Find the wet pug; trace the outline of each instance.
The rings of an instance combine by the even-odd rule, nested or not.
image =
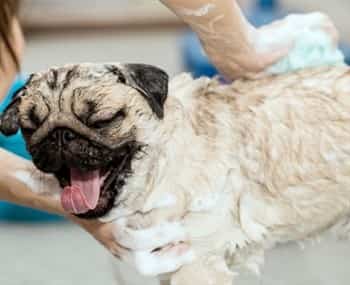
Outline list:
[[[69,212],[83,218],[99,218],[103,220],[116,220],[119,226],[116,234],[121,244],[133,251],[129,258],[143,274],[154,275],[166,272],[176,272],[168,276],[174,284],[231,284],[236,266],[258,264],[265,249],[277,243],[307,238],[335,227],[347,236],[350,204],[350,69],[344,66],[310,69],[301,72],[255,80],[238,81],[230,85],[222,85],[215,79],[201,78],[196,80],[185,74],[176,77],[168,83],[168,74],[156,67],[137,64],[80,64],[51,69],[47,72],[34,74],[23,89],[19,91],[1,118],[1,131],[7,135],[15,134],[20,127],[37,168],[56,177],[62,186],[61,199],[63,207]]]

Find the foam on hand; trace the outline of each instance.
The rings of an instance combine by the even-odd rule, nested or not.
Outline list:
[[[331,35],[326,32],[323,28],[326,24],[325,16],[320,13],[310,13],[312,14],[300,15],[291,15],[286,18],[287,24],[278,29],[271,31],[271,36],[267,38],[262,39],[260,44],[263,46],[278,42],[286,42],[288,38],[292,37],[294,40],[294,46],[287,56],[266,70],[270,74],[278,74],[290,72],[310,67],[325,66],[332,66],[342,64],[344,64],[344,56],[338,47],[334,42]]]

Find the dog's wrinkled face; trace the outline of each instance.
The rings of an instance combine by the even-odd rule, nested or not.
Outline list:
[[[34,164],[43,172],[55,174],[63,188],[61,199],[63,207],[70,212],[84,218],[94,218],[103,216],[112,208],[116,197],[120,192],[132,170],[132,161],[138,158],[138,154],[146,143],[139,140],[139,132],[151,121],[160,121],[163,116],[163,107],[167,94],[168,77],[162,70],[151,66],[135,64],[81,64],[52,69],[44,73],[32,75],[25,87],[15,96],[12,103],[2,115],[0,123],[3,134],[11,135],[20,128],[27,143],[27,147],[33,158]]]

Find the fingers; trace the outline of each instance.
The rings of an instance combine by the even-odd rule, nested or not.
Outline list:
[[[297,41],[302,41],[302,36],[305,31],[323,31],[329,38],[335,49],[339,41],[339,34],[337,28],[328,16],[322,13],[311,13],[309,14],[293,14],[288,16],[282,20],[277,21],[253,31],[250,38],[252,46],[250,51],[237,57],[231,55],[227,60],[235,59],[235,64],[231,64],[232,72],[235,76],[258,78],[265,75],[268,69],[287,56],[294,48]],[[316,48],[323,43],[309,43],[310,48]],[[243,71],[239,70],[234,66],[239,65]]]
[[[89,233],[109,251],[113,255],[120,258],[128,253],[128,249],[119,244],[116,239],[114,235],[115,228],[116,226],[114,222],[108,223],[102,223],[96,220],[88,220],[80,219],[74,216],[68,216],[69,219],[83,228]]]

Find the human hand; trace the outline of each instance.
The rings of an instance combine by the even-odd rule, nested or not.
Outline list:
[[[276,53],[273,51],[280,51],[287,50],[285,56],[292,52],[289,60],[293,61],[297,55],[294,54],[299,51],[294,49],[295,45],[297,44],[296,48],[305,49],[305,44],[310,51],[315,50],[317,51],[327,49],[334,49],[335,53],[338,47],[339,35],[337,30],[334,24],[328,16],[322,13],[311,13],[307,14],[292,14],[281,20],[276,21],[272,23],[255,30],[251,37],[252,41],[251,42],[257,54],[262,56]],[[321,31],[329,40],[330,45],[326,42],[322,41],[323,37],[318,41],[314,39],[305,39],[305,37],[309,37],[310,33],[319,35]],[[271,64],[263,65],[261,71],[257,70],[253,76],[257,77],[258,76],[265,75],[266,72],[270,72],[270,68],[274,63],[272,59]]]
[[[114,235],[116,225],[112,222],[108,223],[102,223],[97,220],[84,220],[68,214],[63,210],[58,194],[62,190],[53,176],[45,174],[36,169],[32,163],[8,152],[0,148],[0,159],[2,163],[2,171],[0,171],[0,200],[4,200],[29,207],[38,209],[65,216],[78,225],[82,227],[111,252],[114,256],[120,256],[127,251],[119,245]]]
[[[199,38],[206,53],[211,61],[221,73],[229,79],[234,79],[245,76],[250,73],[257,73],[279,60],[289,52],[289,43],[284,43],[267,50],[258,50],[255,44],[260,36],[260,32],[251,25],[245,18],[240,8],[235,0],[219,0],[214,3],[209,3],[205,0],[196,0],[192,1],[178,0],[161,0],[164,4],[180,17],[185,22],[189,25]]]
[[[180,17],[183,21],[189,25],[199,38],[202,44],[204,50],[211,61],[223,76],[230,80],[245,77],[254,78],[264,76],[269,68],[285,57],[293,50],[296,39],[305,29],[320,30],[324,31],[332,40],[335,45],[338,43],[338,33],[336,27],[327,15],[320,13],[316,13],[296,15],[291,15],[281,20],[272,23],[258,29],[254,27],[247,21],[240,8],[235,0],[218,0],[214,3],[210,3],[206,0],[195,0],[191,1],[181,0],[161,0],[165,5]]]
[[[248,42],[243,49],[234,49],[234,35],[226,35],[226,41],[217,41],[215,45],[207,40],[203,42],[204,49],[209,57],[221,73],[229,79],[234,79],[242,77],[255,78],[265,76],[268,68],[289,54],[293,49],[296,41],[302,32],[308,29],[315,31],[322,31],[329,36],[334,46],[337,47],[339,39],[339,34],[334,24],[328,16],[322,13],[311,13],[307,14],[293,14],[260,28],[255,28],[249,25],[245,26]]]
[[[80,226],[84,229],[90,234],[108,250],[114,256],[119,258],[128,254],[128,250],[119,244],[115,236],[116,229],[117,225],[113,222],[103,223],[97,220],[88,220],[80,219],[74,216],[67,217],[76,224]]]

